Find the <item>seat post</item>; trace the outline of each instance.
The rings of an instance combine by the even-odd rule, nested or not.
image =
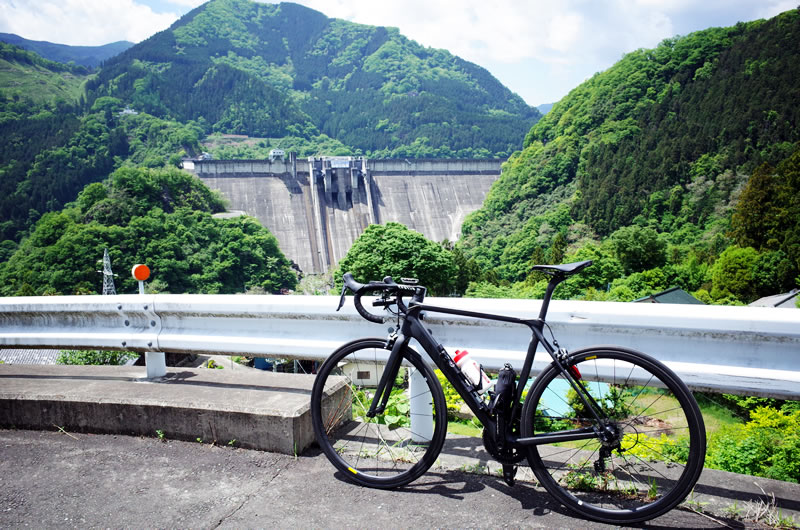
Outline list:
[[[550,301],[553,293],[557,285],[566,278],[566,275],[559,273],[555,273],[552,277],[547,286],[540,311],[539,320],[544,321],[548,310]]]

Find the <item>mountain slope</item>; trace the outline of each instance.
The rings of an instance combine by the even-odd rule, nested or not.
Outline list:
[[[34,53],[13,45],[0,42],[0,89],[3,95],[19,98],[23,96],[37,102],[46,102],[58,100],[69,102],[76,102],[83,93],[83,85],[89,73],[85,67],[59,63],[45,59]]]
[[[99,292],[103,283],[97,272],[97,261],[108,248],[115,270],[128,270],[136,263],[147,263],[153,271],[150,289],[180,293],[233,293],[252,288],[273,293],[296,287],[296,276],[272,235],[253,218],[215,219],[210,213],[223,210],[223,201],[197,178],[176,168],[153,169],[124,167],[116,171],[103,183],[96,182],[85,187],[73,205],[59,212],[46,213],[36,224],[31,234],[5,262],[0,264],[0,294],[5,296],[43,294],[89,294]],[[130,275],[121,274],[116,281],[120,292],[136,292],[136,282]]]
[[[151,166],[160,166],[171,157],[180,159],[180,152],[196,153],[199,149],[198,139],[202,133],[198,128],[155,118],[146,114],[122,115],[123,106],[119,100],[106,97],[97,99],[91,108],[84,104],[83,85],[88,77],[88,71],[85,67],[49,61],[34,53],[9,44],[0,43],[0,139],[0,227],[0,239],[13,246],[12,241],[18,241],[44,212],[56,210],[73,199],[85,184],[103,179],[124,161]],[[0,250],[0,262],[3,258],[7,246]]]
[[[764,163],[776,165],[791,155],[800,139],[800,40],[800,11],[794,9],[767,21],[742,22],[731,28],[713,28],[684,37],[668,39],[653,50],[637,50],[573,90],[528,132],[524,150],[510,159],[500,179],[495,183],[482,209],[468,217],[462,228],[464,249],[487,269],[496,269],[502,280],[521,281],[528,275],[531,256],[551,250],[555,244],[579,246],[581,239],[610,235],[621,227],[633,224],[660,232],[673,245],[692,245],[700,261],[712,259],[731,241],[726,235],[738,194],[754,169]]]
[[[483,69],[441,50],[424,48],[400,35],[396,29],[361,25],[329,18],[323,14],[295,4],[265,4],[244,0],[213,0],[182,17],[173,26],[108,61],[95,82],[89,85],[91,98],[109,94],[143,111],[181,121],[196,120],[212,131],[275,137],[290,135],[308,137],[320,132],[367,153],[380,152],[387,154],[400,146],[428,146],[437,149],[437,154],[490,156],[508,154],[520,147],[519,140],[540,115]]]
[[[127,41],[120,41],[99,46],[72,46],[44,41],[38,41],[26,39],[16,34],[0,33],[0,41],[15,45],[34,52],[46,59],[62,63],[73,62],[77,65],[93,68],[98,66],[104,61],[122,52],[134,44]]]

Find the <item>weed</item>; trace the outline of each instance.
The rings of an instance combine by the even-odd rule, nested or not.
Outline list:
[[[647,495],[648,499],[653,500],[657,498],[658,494],[658,486],[656,482],[655,478],[651,478],[650,481],[650,486],[648,490]]]
[[[234,447],[237,440],[235,439],[231,439],[227,444],[228,446],[233,447]]]
[[[79,439],[74,436],[66,431],[63,427],[53,424],[60,432],[76,440]]]
[[[777,505],[774,494],[767,494],[759,484],[754,482],[768,499],[766,502],[763,500],[745,502],[743,519],[750,520],[776,528],[797,528],[798,525],[793,516],[785,516],[782,511]]]
[[[158,439],[160,441],[165,442],[166,440],[165,434],[163,430],[158,429],[158,430],[155,431]]]
[[[739,519],[742,517],[742,510],[738,505],[738,501],[734,501],[733,505],[730,505],[723,509],[723,513],[727,516],[732,518]]]
[[[473,474],[482,475],[491,473],[488,466],[479,462],[472,464],[463,464],[459,469],[463,472]]]
[[[710,503],[706,502],[702,502],[694,498],[694,490],[693,488],[689,496],[683,503],[689,510],[699,513],[704,513],[704,509],[703,507]]]
[[[203,439],[201,437],[197,437],[196,440],[199,443],[203,443]]]

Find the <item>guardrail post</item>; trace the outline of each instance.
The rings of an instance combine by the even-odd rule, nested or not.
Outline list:
[[[428,388],[428,383],[420,372],[412,367],[409,385],[412,441],[417,442],[429,442],[433,437],[434,424],[432,420],[432,396]],[[436,411],[439,413],[446,413],[446,411]]]
[[[165,352],[145,352],[146,373],[148,379],[152,379],[164,377],[166,376]]]
[[[146,377],[149,379],[161,378],[166,376],[166,364],[164,352],[145,352]],[[139,282],[139,295],[145,295],[144,281],[150,277],[150,270],[148,266],[143,264],[135,264],[132,269],[132,276]]]

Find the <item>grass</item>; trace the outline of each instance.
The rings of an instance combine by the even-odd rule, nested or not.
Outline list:
[[[449,422],[447,427],[448,433],[465,436],[480,438],[482,435],[483,428],[474,425],[470,423],[454,422]]]
[[[696,396],[705,423],[707,435],[722,428],[730,425],[743,423],[743,420],[738,417],[729,409],[722,405],[716,403],[704,396]],[[663,396],[654,393],[644,395],[639,398],[640,403],[646,399],[650,399],[654,406],[648,409],[649,403],[643,407],[647,409],[647,415],[658,417],[668,422],[673,419],[672,414],[663,412],[676,410],[677,402],[674,398]],[[448,432],[463,436],[482,437],[482,428],[469,423],[457,422],[448,422]],[[584,446],[586,442],[570,442],[562,445],[573,446]]]
[[[742,419],[738,417],[728,408],[713,401],[704,395],[695,394],[701,412],[706,426],[706,433],[712,433],[724,427],[731,425],[745,423]]]

